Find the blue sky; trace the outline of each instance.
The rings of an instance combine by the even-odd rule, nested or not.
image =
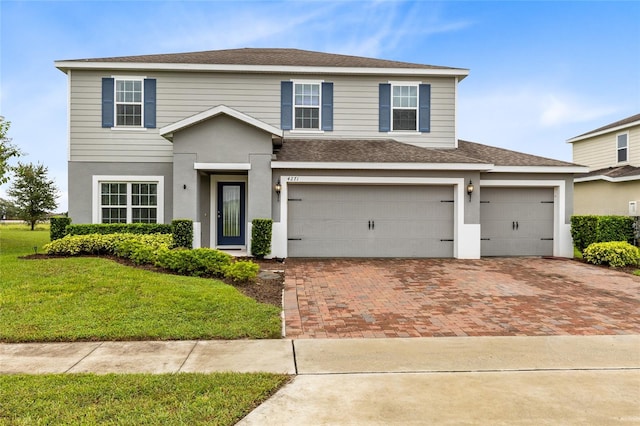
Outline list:
[[[566,139],[640,112],[640,2],[599,2],[369,1],[258,1],[23,1],[1,0],[0,5],[0,114],[13,123],[9,135],[27,153],[20,161],[45,164],[60,190],[59,211],[67,210],[67,77],[53,66],[54,60],[251,47],[289,47],[471,69],[470,74],[458,87],[458,120],[459,138],[568,161],[572,154]],[[0,197],[5,197],[6,185],[0,188]]]

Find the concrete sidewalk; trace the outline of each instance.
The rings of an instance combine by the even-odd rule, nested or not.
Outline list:
[[[102,342],[70,343],[0,344],[0,373],[131,373],[135,372],[158,373],[231,371],[246,372],[263,371],[297,375],[294,380],[241,421],[242,425],[434,424],[640,424],[640,335],[611,336],[485,337],[368,339],[328,339],[224,341]]]

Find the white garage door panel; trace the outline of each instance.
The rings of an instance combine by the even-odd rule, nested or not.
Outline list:
[[[453,257],[453,187],[342,185],[289,185],[288,214],[289,256],[294,257]]]
[[[481,224],[481,256],[544,256],[553,254],[553,242],[554,194],[553,188],[497,188],[487,187],[481,189],[481,202],[480,206]]]

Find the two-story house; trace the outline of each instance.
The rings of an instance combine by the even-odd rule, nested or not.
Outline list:
[[[572,138],[567,141],[572,144],[573,159],[576,163],[583,164],[589,167],[589,172],[577,175],[574,180],[574,214],[615,215],[627,215],[640,216],[640,115],[639,113]]]
[[[74,223],[167,222],[177,217],[194,220],[196,246],[248,250],[252,218],[273,218],[272,256],[283,257],[438,257],[475,258],[494,255],[538,255],[573,256],[569,221],[572,211],[574,174],[587,170],[572,164],[457,139],[456,106],[458,85],[468,74],[469,70],[291,49],[245,49],[58,61],[54,65],[69,76],[69,213]]]

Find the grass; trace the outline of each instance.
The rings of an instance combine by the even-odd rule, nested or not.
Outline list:
[[[0,342],[127,340],[178,340],[203,339],[279,338],[281,330],[280,311],[277,307],[259,303],[243,295],[233,287],[216,280],[163,274],[125,266],[106,259],[85,257],[26,260],[18,257],[37,252],[42,253],[42,246],[49,241],[49,228],[41,225],[33,232],[23,225],[0,225],[0,232],[0,336]]]
[[[98,424],[113,425],[133,424],[218,425],[233,425],[289,380],[286,375],[225,373],[213,374],[181,374],[151,375],[145,374],[109,375],[76,374],[60,375],[12,375],[0,376],[0,425]]]

